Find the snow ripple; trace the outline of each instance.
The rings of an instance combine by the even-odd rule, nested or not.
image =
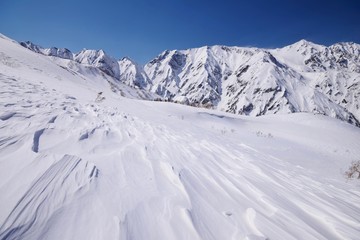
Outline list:
[[[29,189],[16,205],[0,229],[0,239],[7,240],[28,238],[37,236],[39,234],[38,230],[44,228],[48,219],[60,208],[72,199],[87,191],[91,182],[98,176],[98,171],[96,167],[86,162],[75,156],[66,155],[51,166],[33,183]]]

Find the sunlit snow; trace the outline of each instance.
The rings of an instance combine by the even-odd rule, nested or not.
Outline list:
[[[360,235],[360,181],[346,181],[343,174],[353,160],[360,160],[360,128],[330,117],[305,113],[270,115],[256,118],[234,115],[218,111],[196,108],[170,103],[138,100],[143,93],[119,83],[115,91],[112,80],[90,68],[75,64],[73,72],[60,66],[68,59],[55,59],[35,53],[2,36],[0,44],[0,239],[157,239],[358,239]],[[99,92],[106,98],[102,102],[95,101]]]

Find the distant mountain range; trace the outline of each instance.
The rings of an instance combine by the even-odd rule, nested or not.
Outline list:
[[[78,64],[95,67],[114,79],[129,86],[144,91],[143,98],[157,99],[177,102],[194,106],[212,108],[236,114],[255,116],[270,114],[301,112],[310,112],[322,114],[341,119],[355,125],[360,126],[360,45],[355,43],[338,43],[327,47],[304,40],[302,40],[291,45],[276,49],[270,49],[218,46],[208,46],[185,50],[167,50],[143,66],[128,58],[117,60],[107,54],[102,50],[83,50],[75,54],[65,48],[43,48],[30,42],[20,42],[22,46],[40,54],[69,60],[62,67],[71,68],[74,61]]]

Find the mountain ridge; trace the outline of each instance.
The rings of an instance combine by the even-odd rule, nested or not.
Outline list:
[[[195,106],[212,108],[235,114],[257,116],[269,114],[301,112],[310,112],[322,114],[341,119],[360,127],[360,44],[349,42],[336,43],[329,46],[320,45],[303,39],[295,43],[281,48],[272,49],[264,48],[215,45],[183,50],[165,50],[152,60],[142,66],[129,58],[123,58],[117,61],[102,50],[83,50],[75,54],[70,54],[64,49],[53,48],[45,49],[29,42],[20,42],[21,45],[35,52],[45,55],[73,60],[81,64],[85,64],[97,67],[106,74],[131,87],[142,89],[157,95],[161,99]]]

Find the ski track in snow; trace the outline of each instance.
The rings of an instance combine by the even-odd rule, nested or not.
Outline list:
[[[328,176],[316,168],[308,169],[297,164],[307,164],[307,157],[325,163],[338,157],[349,159],[359,154],[359,142],[351,145],[338,145],[337,153],[325,156],[326,144],[304,150],[301,138],[288,137],[296,123],[287,123],[279,127],[270,120],[254,122],[181,106],[138,102],[122,99],[119,103],[110,104],[81,100],[76,96],[55,91],[45,83],[7,76],[0,74],[0,174],[2,178],[0,190],[3,194],[0,198],[0,239],[333,239],[357,239],[360,235],[360,190],[355,183],[347,183],[342,176]],[[359,129],[349,126],[356,134],[353,140],[359,136]],[[154,108],[152,115],[148,115],[148,107]],[[273,124],[274,129],[268,129],[266,124]],[[266,130],[275,134],[271,139]],[[349,150],[341,155],[344,146]]]

